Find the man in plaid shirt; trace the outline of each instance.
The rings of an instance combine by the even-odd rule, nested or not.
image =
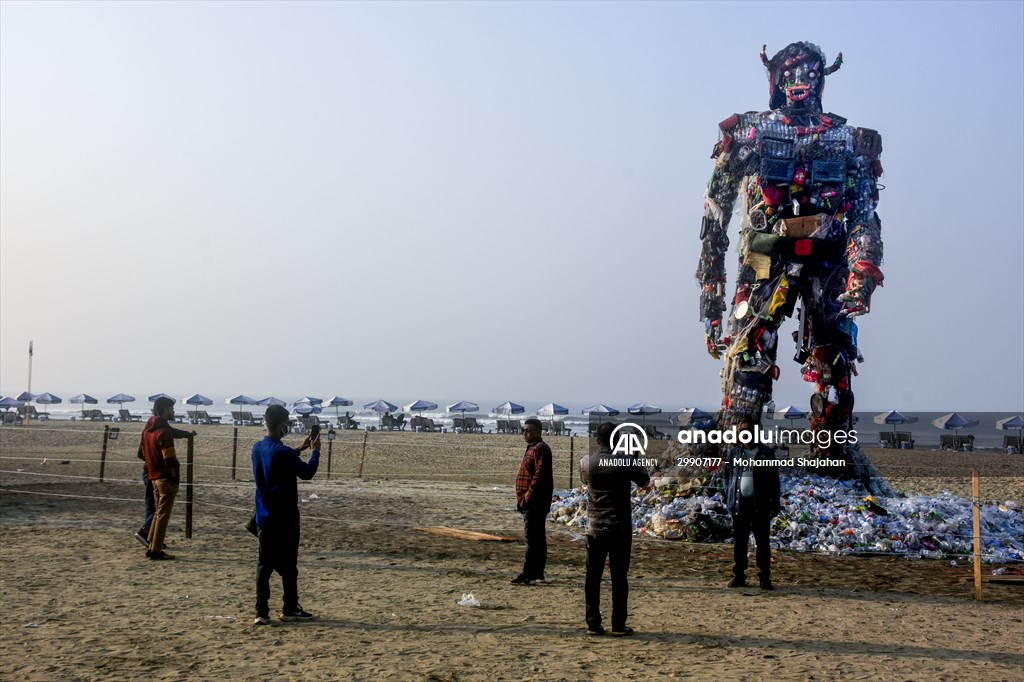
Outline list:
[[[544,580],[547,551],[545,528],[546,518],[550,510],[553,494],[552,452],[541,436],[541,422],[533,417],[524,422],[523,433],[527,448],[516,479],[517,510],[524,515],[526,554],[522,573],[511,580],[511,584],[531,585],[538,580]]]

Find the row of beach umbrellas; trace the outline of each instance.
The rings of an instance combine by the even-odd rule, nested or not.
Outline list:
[[[337,395],[327,401],[310,396],[305,396],[293,402],[293,412],[301,414],[321,413],[324,407],[334,407],[338,416],[338,408],[353,405],[352,401]],[[17,396],[0,398],[0,409],[20,408],[30,401],[45,406],[62,403],[63,399],[49,392],[37,394],[23,392]],[[693,406],[674,411],[670,421],[679,426],[702,426],[713,422],[714,415]],[[933,420],[931,425],[944,430],[954,430],[958,436],[959,429],[977,427],[980,421],[964,417],[956,411]],[[259,399],[242,394],[227,399],[225,404],[245,406],[289,405],[286,401],[272,396]],[[895,409],[873,417],[875,424],[899,426],[918,422],[918,417],[905,415]],[[791,405],[771,413],[772,419],[793,421],[807,418],[808,412]],[[645,417],[662,413],[662,408],[642,401],[625,409],[628,414]],[[583,415],[598,415],[598,419],[620,415],[621,410],[599,403],[581,410]],[[1017,415],[998,420],[994,425],[998,430],[1024,430],[1024,418]],[[446,406],[446,412],[464,414],[479,412],[479,404],[469,401],[460,401]],[[506,416],[526,413],[525,406],[508,401],[493,408],[492,413]],[[381,399],[364,405],[364,409],[375,411],[381,416],[397,411],[399,406]],[[401,407],[405,412],[423,412],[438,410],[438,404],[419,399]],[[569,409],[552,401],[537,410],[537,416],[557,416],[569,414]],[[213,400],[200,394],[194,394],[182,399],[182,403],[196,408],[213,405]],[[137,399],[122,392],[108,398],[105,403],[123,406]],[[90,395],[82,393],[67,399],[70,404],[98,404],[99,400]],[[146,398],[151,403],[162,397],[175,399],[166,393],[157,393]]]

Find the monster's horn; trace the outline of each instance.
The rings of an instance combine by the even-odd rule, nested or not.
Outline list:
[[[769,60],[766,54],[766,43],[762,48],[760,55],[761,60],[765,67],[769,67]]]
[[[840,52],[831,66],[827,67],[824,71],[825,75],[829,75],[840,69],[843,62],[843,56],[841,52]]]

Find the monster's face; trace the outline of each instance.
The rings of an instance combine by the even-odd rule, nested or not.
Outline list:
[[[802,102],[819,100],[822,81],[822,64],[816,55],[803,53],[786,60],[782,70],[780,86],[785,94],[787,104],[800,106]]]

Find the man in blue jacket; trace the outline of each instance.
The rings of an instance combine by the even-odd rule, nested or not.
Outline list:
[[[748,552],[749,534],[753,532],[756,544],[756,563],[759,570],[759,586],[766,591],[774,589],[770,579],[771,561],[770,532],[771,521],[780,511],[780,480],[777,467],[767,462],[776,458],[773,450],[764,444],[753,442],[752,437],[748,444],[733,446],[724,466],[723,480],[726,490],[726,502],[732,517],[735,543],[733,577],[728,586],[732,588],[744,587],[746,583],[745,571],[748,566]],[[753,437],[754,419],[749,416],[743,416],[736,426],[737,434],[748,431]]]
[[[297,450],[284,445],[280,440],[288,433],[289,415],[285,407],[273,405],[266,410],[264,417],[268,435],[253,446],[252,455],[253,473],[256,486],[255,501],[259,543],[259,555],[256,580],[256,617],[253,624],[262,625],[269,623],[270,576],[275,571],[282,577],[283,599],[282,620],[307,620],[314,617],[299,606],[297,584],[297,561],[300,532],[300,518],[298,506],[297,479],[311,480],[318,469],[320,441],[319,435],[311,442],[308,436]],[[311,446],[312,452],[308,462],[301,460],[300,453]]]

